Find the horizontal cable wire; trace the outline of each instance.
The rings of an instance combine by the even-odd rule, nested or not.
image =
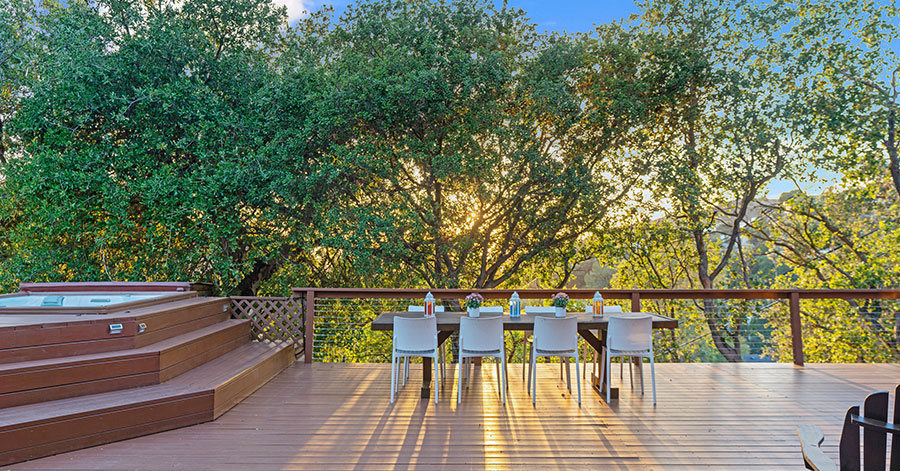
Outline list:
[[[786,300],[752,300],[732,299],[694,300],[689,299],[663,300],[643,300],[642,310],[679,319],[679,328],[674,330],[662,329],[654,330],[655,350],[660,361],[713,362],[728,360],[715,345],[714,337],[722,338],[725,344],[739,350],[740,361],[760,362],[791,361],[791,333],[789,309]],[[371,323],[379,313],[386,311],[406,311],[409,305],[423,305],[422,299],[403,299],[317,298],[314,307],[315,311],[314,360],[330,362],[385,362],[390,360],[391,333],[371,331]],[[868,349],[860,358],[864,361],[890,361],[897,347],[894,337],[895,321],[900,304],[900,300],[872,300],[866,306],[869,312],[864,315],[844,300],[804,300],[801,305],[804,335],[811,356],[824,348],[817,337],[828,335],[839,337],[847,349]],[[510,332],[507,337],[510,362],[522,362],[522,333]],[[508,300],[486,300],[485,306],[502,306],[508,316]],[[630,311],[630,300],[611,300],[607,305],[622,305],[625,311]],[[569,311],[583,311],[586,302],[574,301],[569,304]],[[523,305],[549,305],[549,300],[523,300]],[[449,308],[461,309],[460,304],[444,302]],[[880,332],[874,327],[876,320],[885,329]]]

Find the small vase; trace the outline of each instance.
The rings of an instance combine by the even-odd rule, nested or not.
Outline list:
[[[474,308],[470,307],[467,308],[468,316],[471,317],[476,317],[476,318],[480,316],[480,308],[478,307]]]
[[[563,318],[566,317],[567,311],[566,312],[566,307],[562,307],[556,306],[555,309],[555,316],[559,318]]]

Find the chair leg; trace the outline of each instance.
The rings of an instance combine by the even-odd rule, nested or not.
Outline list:
[[[434,373],[435,377],[434,384],[434,398],[435,404],[438,404],[438,397],[440,385],[440,367],[437,360],[437,356],[436,353],[433,361],[434,365]]]
[[[571,372],[570,363],[568,358],[565,358],[566,377],[567,387],[568,390],[570,394],[572,393],[571,382]]]
[[[503,376],[502,378],[503,386],[501,389],[502,399],[502,403],[505,404],[506,402],[506,397],[508,386],[508,379],[506,363],[505,358],[505,351],[501,355],[501,360],[503,364]]]
[[[654,357],[651,351],[650,359],[651,375],[651,379],[653,399],[653,404],[656,405],[657,401],[656,397],[655,378],[655,374]]]
[[[523,331],[522,344],[522,353],[523,351],[522,360],[522,378],[524,382],[526,379],[526,363],[527,351],[526,353],[527,347],[527,332]],[[530,385],[530,376],[528,385]]]
[[[641,393],[643,396],[644,392],[644,387],[643,366],[642,357],[635,357],[634,361],[637,362],[638,375],[639,375],[641,389]]]
[[[508,382],[506,379],[508,376],[507,364],[505,360],[505,353],[504,351],[503,358],[503,366],[504,382],[504,386],[507,391],[508,389]]]
[[[634,358],[632,357],[627,357],[627,361],[629,362],[629,371],[631,388],[633,391],[634,387],[634,383],[633,378],[634,380],[633,370]]]
[[[402,377],[403,371],[403,357],[397,358],[395,369],[396,369],[396,380],[394,384],[395,391],[399,393],[400,386],[400,382]]]
[[[391,381],[390,403],[392,404],[394,403],[395,389],[396,375],[397,371],[396,364],[396,353],[392,351]]]
[[[409,361],[409,357],[403,357],[402,376],[402,386],[406,387],[405,386],[406,381],[408,377],[409,371],[408,367]]]
[[[602,385],[604,384],[605,376],[609,371],[605,371],[606,359],[606,355],[607,355],[605,347],[601,349],[599,365],[598,364],[599,370],[598,374],[599,376],[599,384]]]
[[[459,363],[460,367],[458,369],[459,371],[457,375],[458,379],[457,390],[457,403],[459,404],[461,403],[462,389],[462,369],[464,365],[464,358],[459,356]]]
[[[532,383],[532,377],[533,369],[532,354],[533,354],[532,350],[528,350],[528,358],[527,362],[529,369],[528,379],[527,386],[527,393],[531,395]]]
[[[579,375],[579,366],[578,368],[579,358],[578,351],[576,348],[575,355],[575,359],[576,365],[575,369],[576,375],[576,387],[578,391],[578,404],[580,408],[582,400],[581,393],[581,385],[580,381],[581,377]]]
[[[619,359],[620,369],[620,380],[623,380],[624,378],[623,370],[624,364],[624,357],[620,357]]]
[[[611,403],[610,402],[610,391],[611,387],[610,382],[610,373],[609,375],[610,367],[610,352],[606,351],[606,362],[605,366],[607,371],[606,380],[606,396],[607,404]]]
[[[445,345],[438,346],[438,358],[437,360],[440,364],[441,372],[441,376],[442,382],[446,376],[445,365]]]
[[[494,356],[495,370],[497,375],[498,381],[498,385],[502,387],[502,381],[500,380],[501,376],[500,367],[500,363],[499,358],[495,357]]]
[[[535,368],[536,364],[535,363],[536,359],[534,353],[534,347],[532,347],[530,358],[530,385],[533,390],[531,394],[532,394],[533,405],[537,404],[536,403],[536,373]]]

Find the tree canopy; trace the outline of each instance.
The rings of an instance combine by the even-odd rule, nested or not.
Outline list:
[[[358,0],[338,16],[326,7],[288,25],[286,11],[269,0],[96,1],[44,2],[0,0],[0,283],[9,290],[19,281],[185,280],[213,282],[220,294],[276,294],[290,286],[683,288],[792,287],[897,287],[900,275],[898,212],[900,169],[896,138],[898,14],[892,3],[819,0],[797,4],[740,0],[655,0],[639,3],[641,14],[582,33],[540,32],[525,11],[489,0]],[[685,327],[664,340],[668,358],[740,361],[749,352],[781,359],[790,353],[789,339],[783,336],[783,305],[662,302],[654,308],[683,318]],[[900,309],[892,303],[811,304],[805,314],[816,358],[865,360],[899,358]],[[878,346],[869,357],[851,358],[851,349],[828,349],[829,342]],[[775,183],[792,191],[771,195]]]

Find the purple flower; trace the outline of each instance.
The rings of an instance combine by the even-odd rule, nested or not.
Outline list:
[[[476,293],[472,293],[465,297],[465,304],[467,308],[479,308],[482,304],[484,299],[482,295]]]
[[[558,307],[566,307],[569,301],[569,298],[567,294],[561,292],[556,294],[551,298],[553,306]]]

